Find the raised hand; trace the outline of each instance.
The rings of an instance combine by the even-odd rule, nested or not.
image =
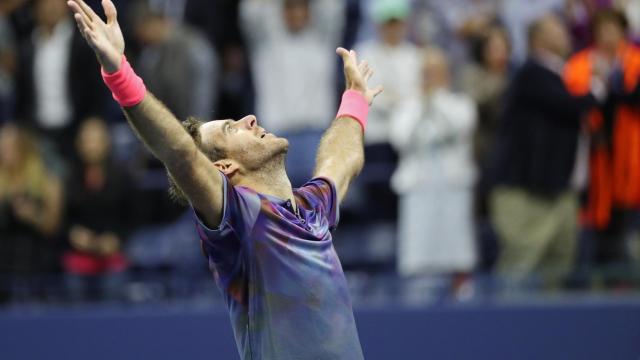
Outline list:
[[[383,91],[383,87],[379,86],[372,88],[368,88],[368,81],[373,74],[373,70],[370,67],[367,61],[363,61],[358,64],[357,55],[354,49],[350,51],[340,47],[336,50],[337,54],[341,56],[343,60],[346,85],[346,90],[354,90],[363,94],[367,100],[369,104],[372,104],[374,98]]]
[[[73,12],[75,20],[82,35],[94,51],[99,61],[106,72],[111,73],[115,72],[119,69],[124,51],[125,45],[123,35],[117,20],[117,12],[115,6],[111,0],[102,0],[102,6],[107,19],[105,23],[83,0],[69,0],[67,3]]]

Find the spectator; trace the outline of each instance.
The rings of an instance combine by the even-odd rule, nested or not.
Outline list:
[[[408,2],[404,0],[377,0],[373,3],[372,12],[372,17],[378,26],[379,37],[356,46],[359,57],[368,61],[377,70],[370,81],[374,83],[384,84],[385,90],[376,100],[370,111],[366,139],[367,145],[380,144],[388,146],[389,142],[389,131],[391,118],[399,103],[419,92],[420,84],[420,68],[419,49],[407,40],[407,18],[410,13],[410,7]]]
[[[473,238],[472,213],[472,187],[475,177],[475,170],[472,159],[472,135],[476,120],[476,111],[472,99],[465,95],[453,93],[450,88],[450,71],[447,58],[440,50],[430,49],[425,52],[421,92],[397,111],[391,123],[391,140],[400,155],[400,164],[393,177],[393,188],[400,196],[398,267],[401,275],[413,275],[423,273],[447,274],[456,272],[467,273],[473,269],[476,259]]]
[[[565,25],[556,16],[548,15],[531,24],[529,32],[530,54],[528,59],[515,75],[508,91],[505,111],[501,120],[496,163],[496,186],[491,195],[491,213],[492,221],[501,240],[502,250],[497,264],[499,273],[518,283],[536,272],[542,273],[548,286],[557,287],[573,263],[576,240],[578,200],[571,181],[575,166],[582,113],[596,103],[594,96],[588,93],[580,97],[572,97],[563,83],[560,72],[570,49],[570,40]]]
[[[593,25],[595,40],[594,45],[578,53],[571,58],[566,68],[565,79],[573,93],[580,95],[587,93],[594,78],[603,77],[608,80],[610,96],[602,106],[592,109],[589,118],[592,134],[591,179],[585,219],[589,227],[596,230],[595,252],[592,259],[597,265],[619,266],[628,263],[629,255],[625,241],[638,229],[634,222],[640,208],[640,160],[637,156],[640,152],[640,117],[637,112],[640,99],[640,49],[627,40],[627,23],[623,14],[615,10],[600,10],[595,16]],[[609,272],[606,278],[608,283],[622,281],[621,275]]]
[[[180,120],[192,115],[204,119],[209,119],[213,117],[217,88],[218,66],[215,52],[207,39],[194,29],[172,22],[163,12],[152,7],[145,1],[139,1],[132,9],[135,36],[142,47],[136,67],[140,74],[145,80],[148,87]]]
[[[370,110],[368,127],[365,137],[365,155],[367,162],[363,170],[364,192],[366,196],[364,207],[369,208],[377,207],[376,216],[385,219],[396,219],[397,198],[390,188],[390,177],[397,164],[397,154],[390,144],[389,133],[393,116],[401,102],[420,93],[420,77],[421,69],[419,49],[407,39],[407,19],[411,10],[407,0],[376,0],[372,5],[370,13],[372,18],[377,25],[378,37],[355,46],[359,57],[368,61],[376,70],[371,80],[374,83],[384,84],[385,91],[378,97]]]
[[[63,0],[36,0],[33,9],[35,24],[31,37],[22,46],[19,62],[19,72],[17,84],[17,115],[21,121],[37,130],[40,137],[50,141],[67,157],[73,153],[73,135],[80,120],[90,115],[102,113],[106,92],[97,72],[92,69],[96,66],[94,56],[75,27]],[[75,76],[80,73],[85,73],[91,75]]]
[[[497,129],[498,118],[502,109],[503,95],[508,82],[511,68],[510,57],[510,43],[505,28],[494,26],[478,40],[473,49],[473,61],[462,69],[461,82],[463,91],[471,97],[477,105],[479,117],[479,123],[474,138],[474,159],[481,169],[486,166],[490,152],[493,148]]]
[[[323,130],[335,115],[335,91],[336,67],[335,50],[340,41],[344,24],[344,0],[243,0],[240,5],[241,25],[248,44],[250,61],[256,85],[256,111],[261,123],[269,131],[288,138],[291,147],[287,159],[287,170],[293,185],[300,186],[310,178],[315,162],[315,153]],[[315,79],[313,84],[300,80],[309,78]]]
[[[79,129],[76,141],[77,157],[78,162],[69,180],[67,202],[68,237],[70,249],[63,258],[63,264],[67,277],[67,283],[73,299],[79,300],[94,297],[98,294],[100,298],[116,298],[127,262],[121,251],[129,223],[135,220],[130,210],[133,193],[128,175],[112,162],[110,155],[111,143],[109,129],[101,118],[89,118],[83,122]],[[97,294],[91,294],[92,286],[99,290]]]
[[[27,291],[16,295],[22,297],[34,297],[36,275],[49,274],[55,267],[55,242],[61,222],[61,217],[63,210],[63,191],[60,179],[46,168],[34,138],[12,122],[0,126],[0,235],[0,272],[11,275],[10,279],[17,281],[13,285]]]
[[[565,11],[572,37],[575,50],[581,50],[590,45],[595,37],[591,26],[595,16],[600,10],[613,8],[614,5],[622,5],[622,1],[616,0],[566,0]]]
[[[472,54],[473,61],[463,66],[461,73],[461,87],[464,92],[472,97],[476,104],[478,113],[478,125],[474,133],[473,150],[475,163],[479,171],[479,178],[475,185],[473,207],[476,226],[478,246],[480,256],[479,269],[484,270],[489,270],[494,266],[497,256],[497,239],[489,218],[489,180],[491,176],[488,172],[491,152],[494,147],[498,129],[498,120],[503,107],[503,96],[512,71],[512,64],[510,59],[511,45],[505,28],[496,25],[492,27],[472,44]]]

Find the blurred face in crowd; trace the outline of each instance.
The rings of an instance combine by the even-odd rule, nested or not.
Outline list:
[[[17,127],[11,124],[6,124],[0,128],[0,168],[14,168],[21,162],[21,148],[20,133]]]
[[[138,41],[144,45],[155,45],[162,42],[166,37],[168,33],[167,24],[168,26],[167,20],[160,16],[149,16],[140,19],[135,23],[134,32]]]
[[[407,31],[407,25],[405,21],[400,19],[392,19],[379,25],[379,31],[382,41],[387,44],[393,46],[400,44],[405,38]]]
[[[80,158],[86,165],[95,164],[101,164],[108,156],[110,151],[111,139],[109,131],[107,126],[103,120],[99,118],[88,118],[81,126],[78,133],[76,141],[76,147]]]
[[[443,51],[433,48],[435,49],[428,49],[424,51],[423,59],[423,88],[426,93],[428,93],[438,89],[448,88],[450,84],[450,71],[447,58]]]
[[[216,120],[205,123],[199,129],[202,149],[206,152],[214,147],[224,154],[223,161],[213,161],[226,174],[226,165],[230,165],[241,172],[249,173],[258,172],[267,164],[273,164],[273,159],[284,160],[289,145],[286,139],[275,136],[259,126],[255,116],[249,115],[238,121],[228,120]]]
[[[504,70],[508,67],[510,52],[510,48],[506,32],[502,29],[495,28],[489,31],[483,50],[483,54],[484,65],[491,70],[498,71]]]
[[[283,13],[284,21],[288,30],[292,33],[296,33],[304,30],[307,26],[310,20],[310,13],[309,4],[308,0],[285,0],[284,2]]]
[[[595,28],[594,31],[595,43],[597,48],[602,51],[611,54],[616,54],[619,45],[625,40],[626,34],[623,26],[613,19],[602,20]]]
[[[540,25],[534,37],[534,47],[548,51],[565,59],[570,54],[571,48],[571,43],[567,28],[561,19],[551,14],[540,21]]]
[[[34,16],[36,23],[40,26],[48,28],[52,28],[56,25],[68,15],[68,9],[65,0],[36,0],[34,11],[35,11]]]

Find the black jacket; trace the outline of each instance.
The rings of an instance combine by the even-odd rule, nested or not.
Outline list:
[[[597,104],[594,96],[574,97],[568,91],[560,75],[545,67],[530,57],[516,73],[507,92],[505,107],[501,117],[498,138],[494,154],[493,177],[493,185],[505,185],[519,187],[540,195],[552,196],[568,189],[575,164],[581,117],[585,111]]]
[[[106,102],[109,98],[109,94],[100,77],[100,67],[93,52],[74,26],[74,30],[70,48],[70,54],[67,75],[67,85],[72,107],[72,121],[69,130],[73,130],[83,118],[93,115],[104,116]],[[16,95],[16,114],[19,121],[28,126],[39,130],[35,120],[36,109],[35,96],[34,63],[35,49],[32,41],[25,41],[20,48]]]

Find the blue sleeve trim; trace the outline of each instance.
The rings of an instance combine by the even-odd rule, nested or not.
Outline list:
[[[227,221],[227,217],[228,209],[227,211],[228,203],[228,180],[225,175],[221,173],[223,181],[223,212],[221,220],[219,225],[214,229],[209,228],[202,220],[197,211],[192,205],[191,208],[195,216],[198,223],[206,232],[217,233],[224,229],[224,226]]]

